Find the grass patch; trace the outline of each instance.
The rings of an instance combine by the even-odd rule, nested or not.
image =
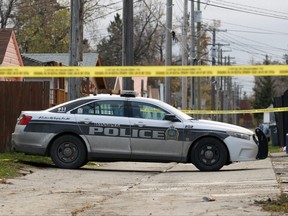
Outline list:
[[[263,210],[271,212],[286,213],[288,213],[288,194],[282,193],[280,196],[275,199],[271,200],[269,197],[267,200],[255,201],[255,203],[261,205],[263,209]]]
[[[20,170],[23,169],[27,168],[32,165],[35,164],[47,165],[51,165],[53,164],[50,158],[48,157],[38,156],[26,155],[22,153],[8,152],[10,153],[0,153],[0,179],[12,178],[16,177],[20,175]]]
[[[280,148],[281,150],[280,146],[273,146],[271,140],[268,144],[268,151],[271,153],[275,153],[280,152]]]
[[[54,165],[50,157],[39,156],[31,155],[27,155],[23,153],[10,152],[8,153],[0,153],[0,184],[6,182],[6,179],[12,178],[23,175],[23,173],[25,173],[29,172],[29,167],[49,167],[54,166]],[[97,162],[92,161],[87,163],[90,169],[91,168],[96,168],[100,166]]]

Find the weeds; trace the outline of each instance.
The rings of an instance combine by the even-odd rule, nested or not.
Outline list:
[[[8,178],[13,178],[19,176],[22,172],[23,174],[23,170],[28,169],[28,167],[34,164],[48,165],[52,165],[52,163],[51,159],[47,157],[39,156],[26,155],[22,153],[19,153],[12,152],[8,153],[0,153],[0,183],[3,181]]]
[[[262,206],[263,208],[263,210],[271,212],[288,213],[288,195],[285,193],[280,193],[282,194],[278,197],[274,199],[268,198],[267,200],[255,201],[255,203]]]

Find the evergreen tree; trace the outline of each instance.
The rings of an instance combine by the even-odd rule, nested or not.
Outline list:
[[[98,44],[97,49],[102,65],[107,66],[118,66],[122,65],[122,21],[119,14],[118,13],[114,16],[114,20],[110,22],[108,29],[109,36],[101,40],[102,41]]]
[[[255,80],[255,87],[253,88],[254,94],[254,100],[252,101],[252,105],[254,109],[260,109],[269,107],[271,105],[273,97],[275,97],[275,83],[274,79],[270,76],[266,76],[262,77],[256,77]],[[263,115],[261,114],[256,114],[254,115],[258,122],[258,124],[261,120]]]

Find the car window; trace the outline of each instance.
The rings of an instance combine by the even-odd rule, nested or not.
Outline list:
[[[124,101],[95,101],[97,102],[93,102],[80,107],[72,111],[71,113],[76,114],[95,115],[99,115],[118,116],[124,116]]]
[[[151,104],[139,102],[131,102],[132,116],[132,117],[137,118],[151,119],[158,120],[163,120],[165,116],[168,112],[167,112],[161,108]]]
[[[84,100],[75,100],[71,101],[55,106],[48,109],[47,110],[47,111],[57,113],[64,113],[69,111],[75,108],[76,107],[80,106],[82,104],[87,103],[93,100],[94,99],[84,99],[86,100],[82,99]]]

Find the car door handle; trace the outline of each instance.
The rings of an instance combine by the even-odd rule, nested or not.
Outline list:
[[[88,119],[85,119],[81,121],[79,122],[82,123],[88,124],[92,123],[92,121]]]
[[[134,126],[143,127],[145,126],[145,123],[141,122],[137,122],[139,123],[134,123]]]

